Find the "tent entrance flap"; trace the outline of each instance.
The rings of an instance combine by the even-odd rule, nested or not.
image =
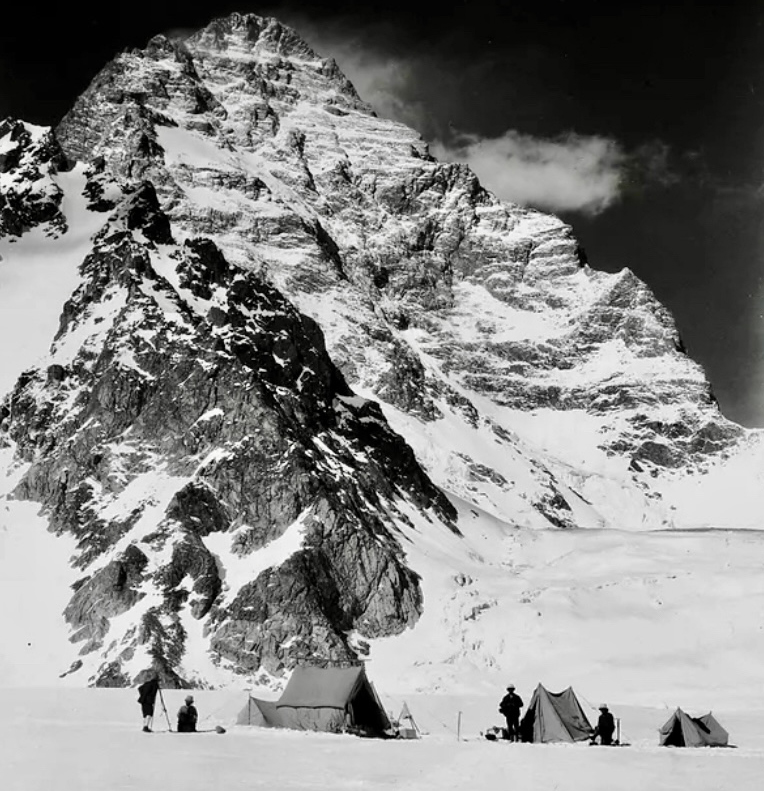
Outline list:
[[[356,726],[369,729],[374,732],[381,732],[390,727],[390,723],[368,680],[358,690],[348,705],[351,723]]]

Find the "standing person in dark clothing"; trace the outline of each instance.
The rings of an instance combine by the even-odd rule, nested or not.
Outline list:
[[[613,716],[609,711],[607,705],[604,704],[599,707],[600,714],[597,725],[591,738],[591,743],[596,744],[596,739],[599,735],[601,745],[611,745],[613,742],[613,733],[615,729],[615,722]]]
[[[506,722],[506,738],[512,741],[520,741],[520,735],[519,720],[523,702],[519,695],[515,694],[515,686],[511,684],[507,687],[507,693],[503,698],[499,706],[499,712],[504,715]]]
[[[155,701],[159,688],[159,679],[155,676],[138,687],[139,694],[138,701],[141,705],[143,720],[143,732],[152,732],[153,720]]]
[[[189,695],[185,697],[185,704],[178,710],[177,732],[196,732],[196,726],[198,718],[198,714],[197,710],[193,704],[194,700],[193,696]]]

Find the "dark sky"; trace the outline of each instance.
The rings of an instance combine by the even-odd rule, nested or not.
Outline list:
[[[416,126],[428,140],[453,148],[466,141],[508,139],[536,157],[536,141],[604,141],[621,179],[607,206],[596,213],[569,207],[557,211],[574,226],[594,267],[614,271],[629,265],[674,313],[689,353],[705,367],[724,413],[747,426],[764,426],[764,192],[764,3],[630,2],[543,0],[525,3],[478,0],[430,5],[413,1],[257,4],[246,2],[114,0],[98,10],[78,10],[64,3],[43,13],[36,3],[14,3],[0,24],[0,116],[13,115],[40,124],[55,124],[101,66],[122,48],[143,45],[154,33],[189,31],[233,10],[275,15],[298,29],[321,54],[333,57],[381,113]],[[537,203],[542,208],[553,207],[553,195]]]

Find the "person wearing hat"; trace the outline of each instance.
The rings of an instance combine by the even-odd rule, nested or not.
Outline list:
[[[519,695],[515,694],[515,686],[511,683],[507,688],[507,693],[503,698],[499,706],[499,712],[504,715],[506,722],[505,738],[511,741],[520,741],[520,731],[519,720],[523,702]]]
[[[596,744],[597,737],[599,737],[601,745],[611,745],[613,742],[613,735],[615,728],[615,721],[606,704],[602,704],[599,708],[600,714],[597,725],[591,737],[591,743]]]
[[[194,699],[192,695],[188,695],[185,699],[185,703],[178,711],[177,732],[196,732],[196,726],[198,718],[198,712],[194,705]]]

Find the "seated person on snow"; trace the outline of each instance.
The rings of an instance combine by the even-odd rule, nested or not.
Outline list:
[[[185,704],[178,710],[177,732],[196,732],[196,726],[198,718],[198,714],[197,710],[193,704],[194,700],[193,696],[189,695],[185,697]]]

